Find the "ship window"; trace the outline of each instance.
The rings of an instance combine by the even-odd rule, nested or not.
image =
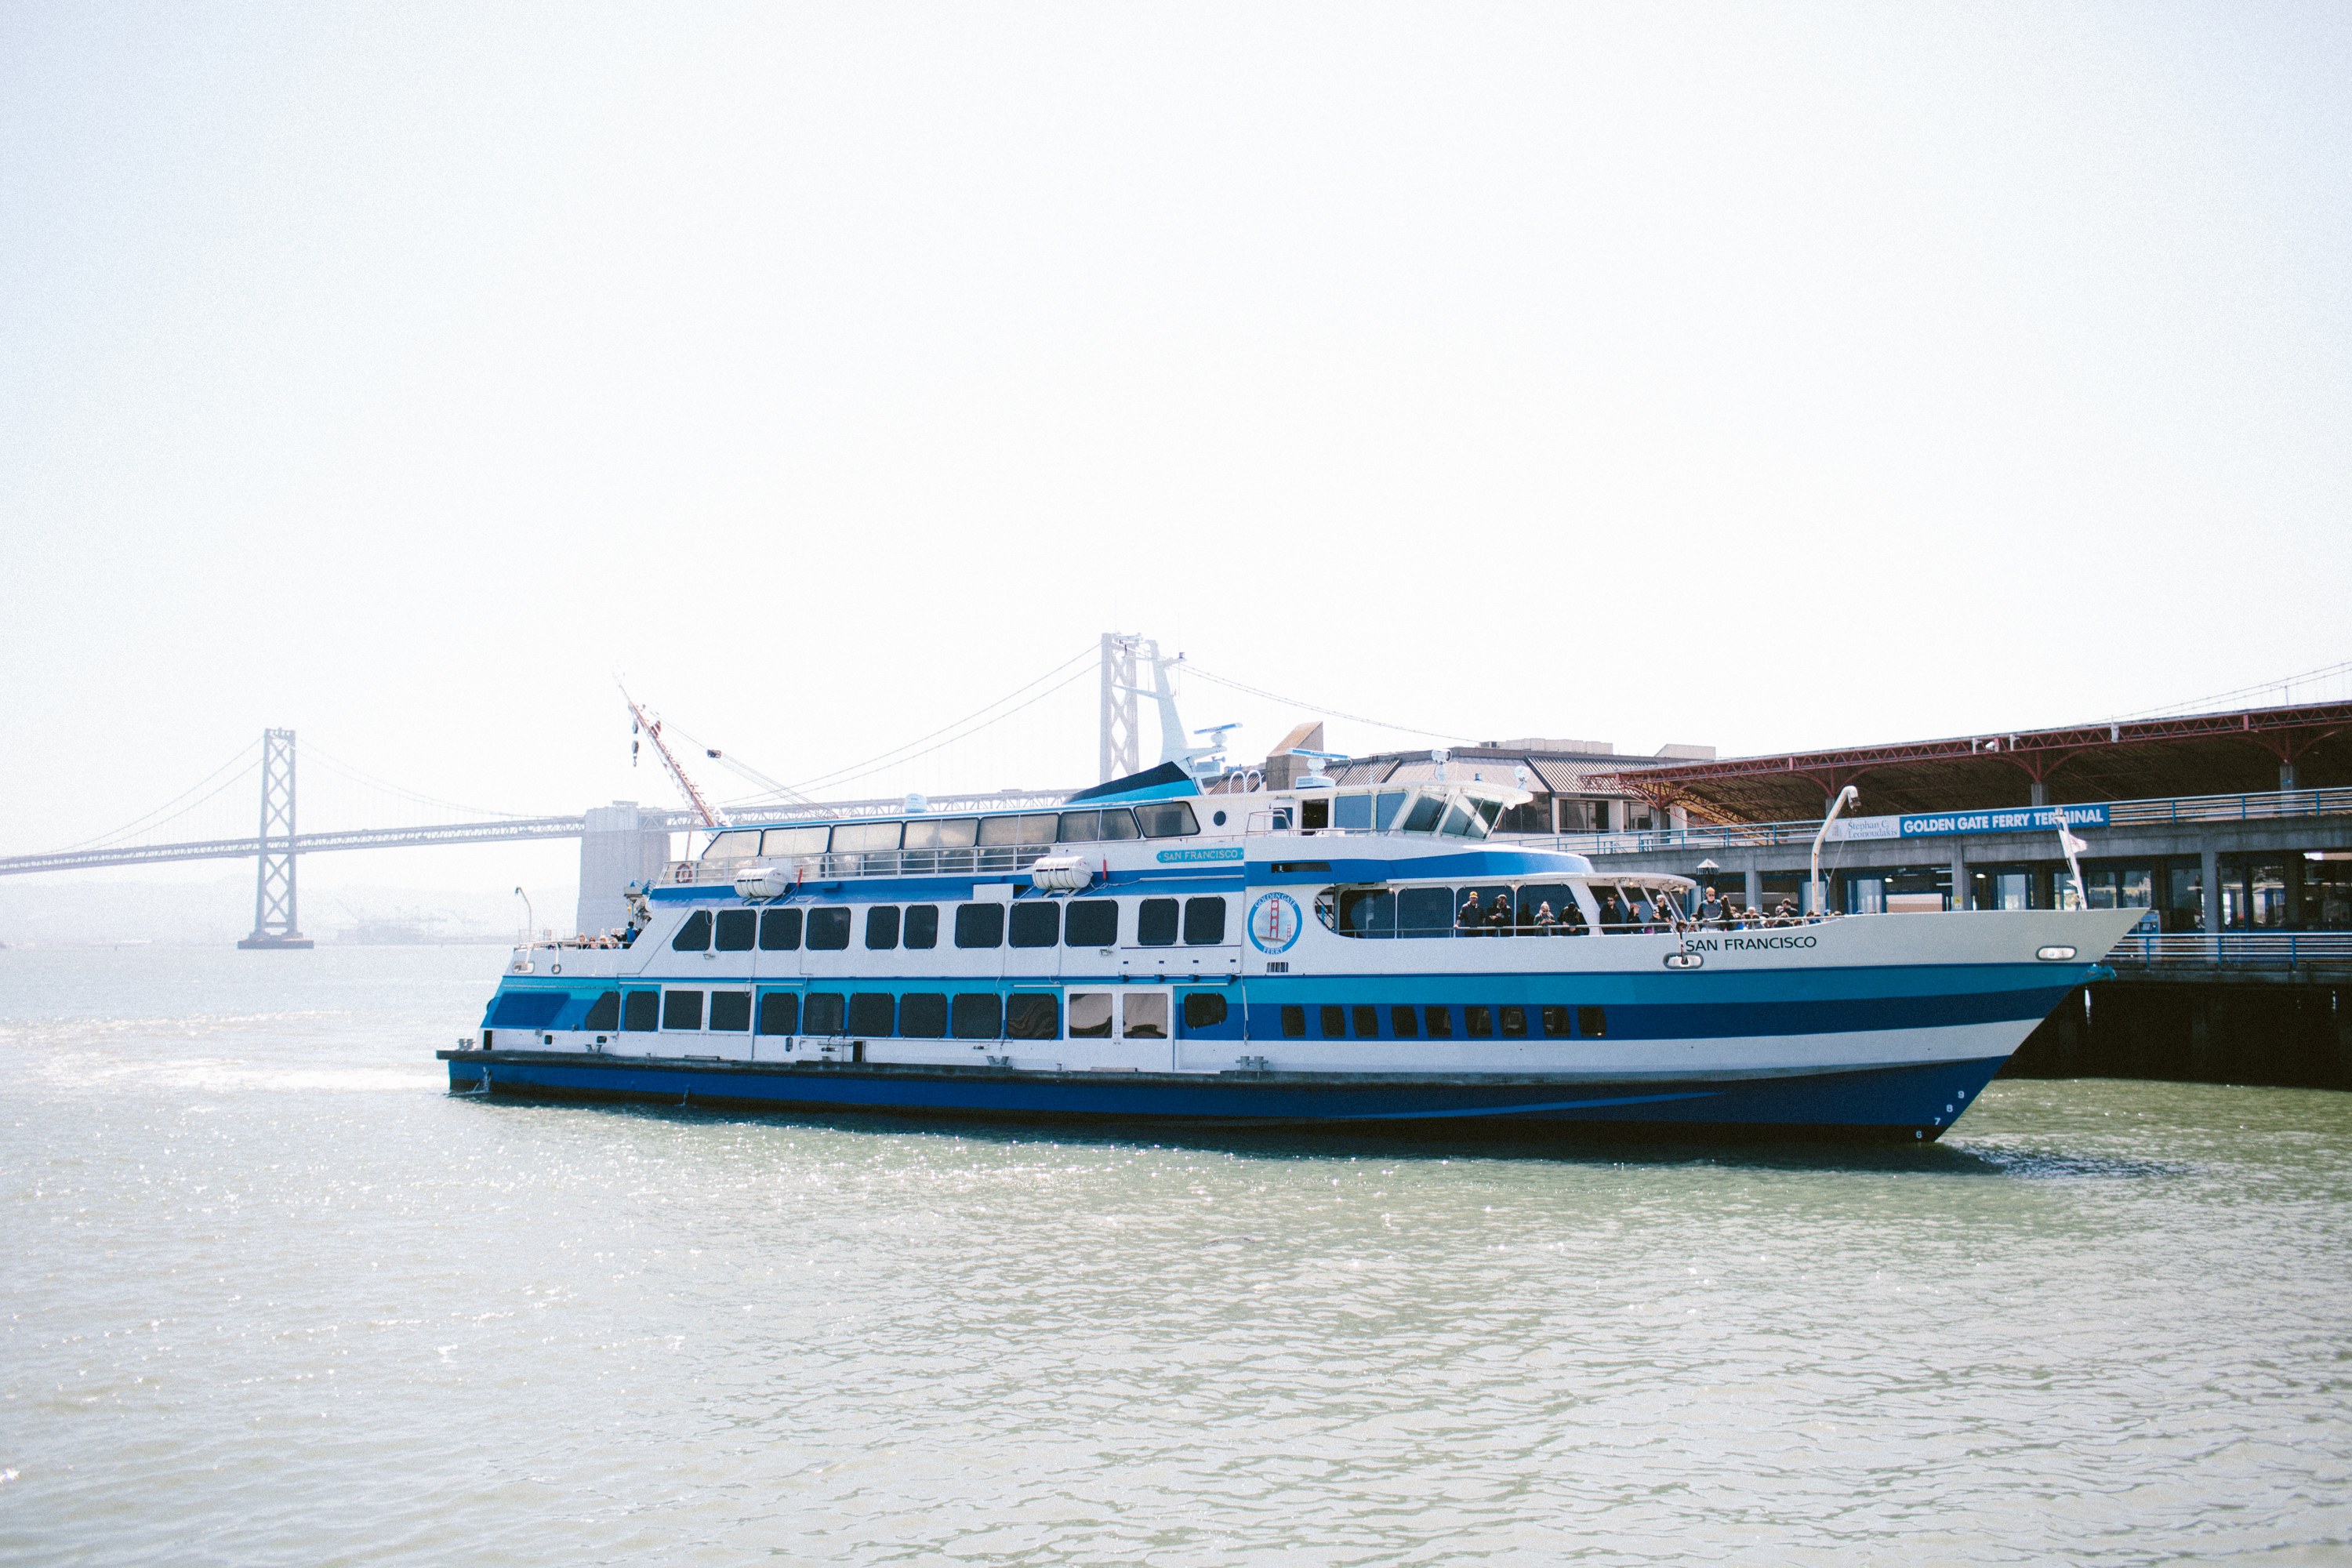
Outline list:
[[[710,994],[709,1027],[715,1031],[746,1031],[750,1029],[751,1018],[751,994],[748,991],[715,991]]]
[[[667,989],[663,992],[662,1028],[667,1031],[694,1031],[702,1028],[703,994],[700,990]]]
[[[1465,803],[1456,800],[1447,812],[1437,831],[1440,836],[1465,837],[1469,836],[1472,815]]]
[[[1584,1038],[1604,1038],[1607,1033],[1605,1008],[1598,1006],[1577,1007],[1578,1034]]]
[[[955,1037],[962,1039],[995,1039],[1001,1035],[1002,999],[996,993],[962,993],[954,996],[952,1003],[952,1024]]]
[[[1367,831],[1371,824],[1372,797],[1370,794],[1358,792],[1339,795],[1333,800],[1331,826],[1343,830]]]
[[[682,952],[699,952],[708,950],[710,944],[712,926],[710,911],[698,909],[688,916],[670,942],[673,950]]]
[[[1303,1038],[1307,1033],[1304,1006],[1295,1005],[1285,1005],[1280,1007],[1280,1025],[1283,1037],[1289,1038]]]
[[[1526,1008],[1516,1005],[1502,1005],[1498,1010],[1501,1035],[1506,1037],[1523,1038],[1528,1035]]]
[[[1104,808],[1100,814],[1099,837],[1100,841],[1121,841],[1134,839],[1139,836],[1134,816],[1129,807]]]
[[[1468,833],[1469,837],[1484,838],[1488,836],[1496,820],[1502,809],[1502,802],[1493,799],[1479,799],[1472,803],[1475,817]]]
[[[1398,894],[1397,931],[1400,937],[1417,938],[1444,937],[1452,931],[1454,917],[1451,889],[1443,887],[1418,887],[1401,889]]]
[[[1065,923],[1064,943],[1072,947],[1109,947],[1118,944],[1118,903],[1115,899],[1071,900]]]
[[[765,910],[761,915],[759,941],[761,951],[796,951],[801,946],[803,911],[795,908]]]
[[[1465,1007],[1465,1035],[1473,1038],[1491,1037],[1493,1031],[1492,1008],[1484,1005],[1471,1005]]]
[[[1145,899],[1139,905],[1137,927],[1137,942],[1145,946],[1165,946],[1176,944],[1179,932],[1179,901],[1172,898]]]
[[[593,1032],[613,1032],[617,1030],[620,1017],[620,992],[611,991],[599,994],[588,1010],[581,1025],[583,1030]]]
[[[1419,1022],[1415,1009],[1410,1005],[1400,1005],[1391,1007],[1391,1022],[1392,1033],[1399,1038],[1415,1037],[1419,1033]]]
[[[902,935],[903,945],[909,949],[932,949],[937,946],[939,927],[939,910],[937,905],[925,904],[908,907],[905,912]]]
[[[761,832],[755,828],[722,832],[712,838],[702,858],[705,861],[719,861],[754,857],[761,853]]]
[[[1166,1039],[1168,1036],[1168,994],[1160,991],[1123,993],[1121,1037],[1129,1039]]]
[[[1346,1032],[1346,1008],[1338,1005],[1324,1005],[1319,1007],[1319,1024],[1322,1037],[1326,1038],[1344,1038]]]
[[[1382,939],[1396,935],[1396,895],[1386,889],[1344,889],[1339,895],[1339,930],[1350,937]]]
[[[896,822],[837,825],[833,829],[831,847],[835,852],[872,852],[891,850],[898,847],[902,824]]]
[[[940,1038],[947,1033],[948,1015],[948,999],[944,994],[909,993],[899,998],[899,1033],[902,1037],[921,1038]]]
[[[1566,931],[1581,926],[1581,914],[1570,887],[1564,884],[1537,884],[1520,887],[1517,894],[1518,918],[1521,928],[1528,931],[1543,930]],[[1549,928],[1537,926],[1538,913],[1543,905],[1549,905],[1556,924]]]
[[[899,910],[897,906],[877,906],[869,907],[866,915],[864,943],[867,950],[894,950],[898,944]]]
[[[1212,992],[1192,992],[1185,995],[1182,1013],[1184,1026],[1189,1029],[1202,1029],[1223,1024],[1228,1016],[1228,1005],[1223,995]]]
[[[851,994],[848,999],[846,1033],[862,1037],[887,1037],[892,1034],[896,998],[889,993],[862,993]]]
[[[625,999],[625,1019],[623,1026],[625,1032],[650,1032],[656,1030],[658,1025],[659,994],[652,989],[626,992]]]
[[[979,843],[984,847],[1024,845],[1040,846],[1054,843],[1060,818],[1049,814],[1037,816],[990,817],[982,820]]]
[[[1299,824],[1303,830],[1318,830],[1330,827],[1330,802],[1327,797],[1301,801]]]
[[[1077,811],[1060,814],[1057,841],[1065,843],[1091,843],[1098,837],[1099,811]],[[1074,1023],[1073,1033],[1076,1030]]]
[[[1381,1033],[1377,1007],[1370,1005],[1356,1005],[1351,1009],[1352,1020],[1355,1034],[1360,1038],[1378,1038]]]
[[[1136,806],[1134,811],[1143,837],[1150,838],[1196,836],[1201,830],[1190,805],[1182,802],[1170,802]]]
[[[1400,831],[1412,833],[1429,833],[1434,831],[1444,808],[1444,796],[1427,794],[1418,794],[1405,815]]]
[[[762,994],[760,999],[758,1032],[762,1035],[788,1036],[799,1033],[799,996],[790,991],[772,991]]]
[[[1543,1034],[1546,1038],[1567,1038],[1571,1035],[1570,1009],[1563,1005],[1544,1005],[1540,1011]]]
[[[1060,910],[1057,903],[1042,900],[1013,906],[1009,944],[1014,948],[1040,948],[1055,946],[1059,935]]]
[[[1074,992],[1068,994],[1069,1036],[1073,1038],[1108,1038],[1112,1031],[1112,995],[1106,992]]]
[[[559,991],[509,991],[499,995],[488,1021],[490,1025],[501,1027],[542,1028],[551,1023],[569,1000],[568,994]]]
[[[959,949],[981,949],[1000,947],[1003,943],[1004,906],[997,903],[969,903],[957,906],[955,922],[955,943]]]
[[[1453,1037],[1451,1007],[1440,1005],[1425,1006],[1424,1016],[1427,1036],[1432,1038],[1449,1038]]]
[[[1007,998],[1005,1035],[1009,1039],[1057,1039],[1060,1032],[1060,1011],[1058,998],[1052,994],[1034,993],[1016,993]]]
[[[839,951],[847,949],[851,928],[851,911],[846,907],[817,907],[808,911],[806,925],[806,944],[809,949],[819,951]]]
[[[756,937],[758,917],[756,911],[748,909],[719,910],[716,920],[716,950],[723,952],[744,952],[752,950]]]
[[[761,853],[763,857],[775,858],[824,854],[827,846],[828,828],[822,826],[767,829],[762,836]]]
[[[1402,809],[1408,791],[1382,791],[1376,796],[1375,826],[1381,832],[1392,830]]]
[[[1184,941],[1187,945],[1214,945],[1222,943],[1225,937],[1225,900],[1221,897],[1198,897],[1186,899],[1184,916]]]
[[[905,847],[908,848],[958,848],[972,847],[976,843],[979,821],[976,817],[961,818],[928,818],[906,823]]]
[[[809,993],[803,1005],[803,1032],[809,1035],[837,1036],[843,1033],[844,1015],[844,997],[840,993]]]

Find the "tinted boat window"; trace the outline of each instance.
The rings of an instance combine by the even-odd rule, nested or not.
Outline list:
[[[1280,1007],[1280,1025],[1283,1037],[1292,1038],[1303,1038],[1307,1033],[1304,1006],[1293,1005],[1286,1005]]]
[[[659,994],[652,990],[626,992],[625,1002],[625,1032],[652,1032],[658,1026]]]
[[[1346,1009],[1340,1005],[1322,1005],[1319,1008],[1319,1023],[1322,1036],[1326,1038],[1340,1038],[1346,1036]]]
[[[1098,827],[1100,813],[1094,811],[1077,811],[1060,814],[1057,841],[1066,843],[1085,843],[1096,841],[1099,837]]]
[[[1182,802],[1168,802],[1136,806],[1134,812],[1143,837],[1150,838],[1194,836],[1201,831],[1190,804]]]
[[[716,920],[716,950],[723,952],[740,952],[752,950],[756,937],[758,916],[756,911],[748,909],[719,910]]]
[[[1055,946],[1058,941],[1060,919],[1059,905],[1049,901],[1041,900],[1013,905],[1012,911],[1010,945],[1014,948],[1040,948]]]
[[[1068,997],[1069,1037],[1073,1038],[1108,1038],[1112,1031],[1112,996],[1108,992],[1072,992]]]
[[[1607,1035],[1605,1009],[1597,1005],[1576,1008],[1578,1034],[1587,1038],[1603,1038]]]
[[[1403,818],[1400,831],[1417,833],[1429,833],[1434,830],[1444,809],[1444,797],[1426,795],[1417,795]]]
[[[1340,892],[1339,901],[1339,930],[1346,935],[1369,938],[1385,938],[1394,936],[1396,928],[1396,896],[1389,890],[1346,889]]]
[[[896,998],[890,994],[885,993],[851,994],[848,1000],[846,1032],[852,1035],[868,1037],[887,1037],[893,1033]]]
[[[957,906],[955,922],[955,944],[960,949],[994,948],[1003,944],[1004,906],[993,903],[971,903]]]
[[[806,925],[806,945],[810,950],[827,951],[846,950],[851,930],[851,910],[844,907],[821,907],[808,910]]]
[[[951,848],[971,847],[976,844],[979,821],[976,817],[959,818],[926,818],[906,823],[905,847],[908,848]]]
[[[803,1032],[810,1035],[836,1036],[842,1034],[845,1018],[844,996],[839,994],[820,992],[807,994],[803,1005]]]
[[[822,826],[767,829],[762,836],[761,855],[769,858],[823,854],[826,849],[829,828]]]
[[[1192,992],[1185,995],[1182,1013],[1183,1022],[1187,1029],[1197,1029],[1213,1026],[1223,1023],[1228,1016],[1227,1003],[1223,995],[1210,992]]]
[[[873,906],[867,910],[864,942],[868,951],[896,949],[898,941],[899,910],[897,906]]]
[[[1433,1038],[1451,1038],[1453,1034],[1451,1009],[1446,1006],[1428,1006],[1423,1010],[1427,1035]]]
[[[834,827],[831,847],[835,852],[855,851],[872,852],[891,850],[899,847],[901,823],[842,824]]]
[[[1356,1035],[1360,1037],[1377,1038],[1381,1034],[1377,1006],[1366,1005],[1357,1005],[1352,1007],[1352,1020]]]
[[[739,829],[720,833],[711,840],[702,858],[707,861],[718,861],[754,857],[761,853],[761,835],[758,829]]]
[[[1446,888],[1406,888],[1398,892],[1397,929],[1399,936],[1415,938],[1440,937],[1448,934],[1453,927],[1454,918],[1452,890]]]
[[[1525,1007],[1514,1005],[1501,1005],[1498,1010],[1501,1035],[1506,1037],[1523,1038],[1528,1034]]]
[[[1059,818],[1057,814],[1013,817],[990,817],[982,819],[980,839],[981,846],[1047,845],[1055,842]]]
[[[1116,900],[1076,900],[1069,904],[1066,921],[1065,944],[1073,947],[1109,947],[1117,944],[1118,906]]]
[[[760,946],[762,951],[796,951],[801,945],[803,911],[797,908],[769,909],[761,913],[760,926]]]
[[[600,994],[592,1005],[583,1021],[581,1028],[591,1032],[617,1030],[620,1016],[620,992],[609,991]]]
[[[1001,997],[995,993],[972,993],[956,994],[951,1005],[954,1037],[962,1039],[995,1039],[1001,1033]]]
[[[1005,1037],[1019,1039],[1057,1039],[1060,1033],[1059,1005],[1057,996],[1034,993],[1016,993],[1006,1000]]]
[[[1471,832],[1472,815],[1464,803],[1456,801],[1447,812],[1437,832],[1442,836],[1465,837]]]
[[[1465,1006],[1465,1035],[1472,1038],[1491,1037],[1493,1031],[1492,1009],[1485,1005],[1472,1005]]]
[[[948,997],[943,994],[910,993],[903,995],[899,1002],[899,1033],[902,1037],[923,1038],[940,1038],[947,1033],[948,1013]]]
[[[1173,898],[1145,899],[1139,905],[1137,930],[1137,943],[1147,946],[1165,946],[1176,944],[1179,933],[1179,902]]]
[[[1376,796],[1375,826],[1378,830],[1388,831],[1393,830],[1406,798],[1407,791],[1382,791]]]
[[[488,1023],[499,1027],[543,1028],[554,1019],[569,1000],[566,993],[552,991],[511,991],[499,994]]]
[[[1544,1005],[1540,1011],[1543,1036],[1548,1038],[1565,1038],[1570,1036],[1570,1009],[1563,1005]]]
[[[902,932],[903,944],[909,949],[931,949],[937,946],[939,925],[939,910],[937,905],[908,906],[905,912]]]
[[[698,990],[672,990],[663,992],[662,1028],[667,1031],[696,1031],[702,1027],[703,993]]]
[[[1225,901],[1221,896],[1186,899],[1184,916],[1184,941],[1187,945],[1216,945],[1225,941]]]
[[[1129,807],[1104,808],[1100,813],[1099,841],[1121,841],[1136,838],[1138,835],[1135,819]]]
[[[712,923],[710,911],[698,909],[689,915],[672,940],[672,950],[683,952],[698,952],[709,950],[711,939]]]
[[[1371,826],[1372,796],[1366,793],[1350,793],[1338,795],[1333,799],[1331,826],[1340,829],[1367,830]]]
[[[793,1035],[798,1033],[799,996],[793,992],[769,992],[760,998],[758,1033],[764,1035]]]
[[[1392,1033],[1399,1038],[1415,1037],[1419,1033],[1418,1019],[1414,1007],[1401,1005],[1391,1007],[1391,1022]]]
[[[751,994],[748,991],[715,991],[710,994],[709,1027],[713,1031],[749,1031],[751,1019]]]

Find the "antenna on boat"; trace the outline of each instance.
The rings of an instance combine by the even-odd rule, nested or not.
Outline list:
[[[1849,784],[1842,789],[1826,812],[1822,825],[1812,844],[1811,857],[1811,871],[1808,885],[1809,913],[1818,915],[1824,913],[1820,866],[1822,847],[1832,825],[1848,804],[1858,804],[1859,795],[1855,786]]]
[[[707,801],[662,738],[660,721],[650,718],[627,692],[625,685],[616,682],[636,725],[654,744],[664,764],[701,819],[706,829],[714,831],[727,826],[726,817]]]

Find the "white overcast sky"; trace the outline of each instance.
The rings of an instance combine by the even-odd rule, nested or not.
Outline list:
[[[352,766],[449,800],[522,812],[672,795],[628,755],[613,673],[693,734],[788,782],[824,775],[950,722],[1124,627],[1159,637],[1209,670],[1357,714],[1477,739],[1533,733],[1748,752],[1971,731],[2130,712],[2342,660],[2352,561],[2352,8],[2340,5],[72,5],[0,6],[0,552],[13,742],[0,758],[1,849],[51,848],[160,805],[273,724]],[[1095,776],[1094,693],[1084,680],[980,738],[833,793],[1084,784]],[[1242,721],[1236,752],[1259,756],[1294,714],[1192,681],[1187,721]],[[404,854],[305,871],[446,881],[458,863]],[[468,877],[568,865],[570,847],[466,854]],[[1335,720],[1335,750],[1429,742]]]

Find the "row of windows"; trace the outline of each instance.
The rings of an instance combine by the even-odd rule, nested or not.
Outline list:
[[[1532,1020],[1543,1038],[1605,1038],[1606,1011],[1601,1006],[1468,1005],[1461,1008],[1464,1038],[1528,1038]],[[1383,1036],[1381,1008],[1373,1005],[1321,1005],[1312,1008],[1322,1038],[1454,1038],[1455,1009],[1451,1006],[1397,1005],[1387,1007],[1389,1030]],[[1309,1007],[1287,1004],[1279,1008],[1282,1035],[1291,1039],[1307,1037]]]
[[[1039,900],[1011,904],[970,903],[955,906],[952,940],[959,949],[992,949],[1005,945],[1009,922],[1011,947],[1112,947],[1119,942],[1120,904],[1116,899],[1066,900]],[[850,946],[854,910],[846,906],[824,906],[809,909],[694,910],[681,925],[670,946],[679,952],[796,951],[841,951]],[[1218,945],[1225,941],[1225,900],[1213,897],[1142,899],[1137,908],[1135,942],[1143,946],[1196,945]],[[868,950],[933,949],[940,936],[940,905],[866,905],[863,941]]]
[[[703,858],[708,860],[788,858],[816,855],[1105,842],[1195,836],[1201,829],[1189,803],[1175,801],[1139,805],[992,817],[924,817],[908,821],[731,829],[717,834]]]

